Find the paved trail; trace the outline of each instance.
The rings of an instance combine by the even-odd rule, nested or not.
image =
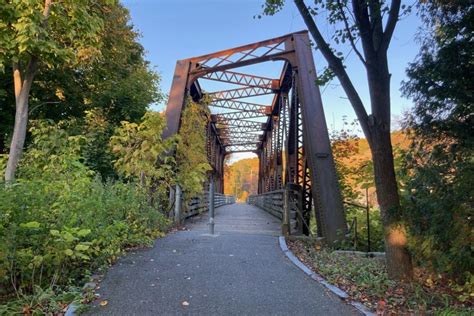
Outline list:
[[[278,245],[278,237],[280,229],[278,220],[257,208],[246,204],[233,204],[216,209],[216,236],[207,235],[206,215],[196,218],[186,224],[190,231],[180,231],[158,240],[153,248],[130,253],[110,268],[100,287],[101,299],[109,301],[105,307],[95,305],[89,310],[88,315],[300,315],[359,315],[355,309],[344,303],[298,269],[285,257]],[[188,302],[189,306],[184,306],[182,302]]]

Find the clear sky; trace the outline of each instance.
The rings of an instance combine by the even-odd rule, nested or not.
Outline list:
[[[142,33],[141,41],[147,52],[147,58],[162,76],[161,89],[168,94],[171,84],[176,60],[205,54],[220,50],[263,40],[306,29],[304,23],[292,1],[288,0],[284,10],[273,16],[255,20],[254,16],[259,14],[264,0],[121,0],[130,11],[133,25]],[[416,40],[416,33],[421,23],[414,13],[400,21],[397,26],[389,49],[389,65],[392,75],[391,90],[393,120],[395,124],[402,112],[411,107],[411,101],[401,97],[400,84],[406,77],[405,70],[409,62],[413,61],[419,50],[419,45]],[[351,120],[355,119],[354,112],[336,79],[326,87],[321,87],[324,108],[328,126],[332,129],[341,129],[343,116]],[[347,45],[339,47],[347,58],[346,64],[348,72],[367,107],[369,99],[365,71],[354,52]],[[325,22],[325,16],[321,14],[318,22],[323,34],[329,37],[333,28]],[[270,64],[258,70],[267,72],[271,77],[277,78],[280,67]],[[318,71],[325,67],[325,59],[315,51],[315,63]],[[162,110],[164,105],[155,105],[155,109]]]

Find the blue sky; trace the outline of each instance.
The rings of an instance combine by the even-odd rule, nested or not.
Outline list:
[[[161,86],[164,93],[169,93],[176,60],[205,54],[224,49],[259,41],[306,29],[305,25],[292,1],[288,0],[284,10],[273,16],[255,20],[254,16],[259,14],[264,0],[121,0],[130,11],[133,25],[142,33],[141,41],[147,52],[147,58],[162,76]],[[419,50],[419,45],[415,37],[421,21],[413,14],[399,21],[389,51],[389,66],[392,74],[391,87],[392,110],[394,125],[402,113],[411,106],[411,101],[401,97],[400,84],[405,78],[405,69],[409,62],[413,61]],[[335,80],[326,87],[322,88],[322,95],[326,118],[330,128],[341,129],[343,116],[352,121],[356,117],[337,80]],[[347,58],[346,63],[348,72],[367,107],[369,98],[365,72],[355,53],[346,45],[339,48]],[[281,65],[269,63],[259,68],[259,73],[277,77]],[[323,34],[329,38],[333,28],[325,22],[325,16],[321,14],[318,23]],[[320,53],[314,52],[316,70],[320,71],[327,65]],[[161,110],[164,105],[158,105],[153,108]]]

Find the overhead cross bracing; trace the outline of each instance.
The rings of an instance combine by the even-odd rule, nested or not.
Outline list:
[[[219,131],[218,135],[224,147],[226,154],[245,151],[251,151],[256,152],[261,141],[264,129],[263,125],[271,114],[272,104],[262,104],[245,101],[260,96],[275,95],[278,93],[279,79],[275,79],[238,72],[226,71],[216,71],[218,72],[207,73],[199,78],[200,86],[204,85],[201,81],[206,80],[217,81],[231,85],[237,85],[239,87],[209,92],[202,91],[210,100],[210,108],[214,122]]]
[[[330,241],[336,241],[339,233],[347,230],[340,192],[319,90],[310,41],[308,33],[304,31],[205,55],[177,61],[175,74],[166,109],[167,125],[163,137],[168,137],[178,132],[180,125],[181,113],[189,95],[196,101],[204,99],[210,103],[211,119],[206,130],[208,159],[212,169],[212,176],[217,192],[223,192],[224,157],[232,153],[253,152],[259,157],[258,194],[282,189],[288,185],[299,188],[300,219],[306,224],[297,226],[306,234],[309,228],[308,214],[313,209],[317,220],[319,234]],[[265,66],[274,61],[282,65],[280,73],[269,75],[269,68],[259,68],[264,75],[256,74],[257,65]]]

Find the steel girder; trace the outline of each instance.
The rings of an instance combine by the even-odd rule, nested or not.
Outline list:
[[[291,183],[299,185],[302,190],[302,197],[300,215],[303,224],[298,228],[302,233],[309,233],[308,228],[310,211],[314,209],[318,227],[318,233],[330,242],[334,242],[339,238],[338,234],[347,230],[341,196],[339,188],[319,89],[315,84],[317,78],[308,33],[303,31],[252,44],[178,61],[166,112],[168,126],[163,136],[167,138],[179,130],[180,117],[186,96],[191,95],[195,101],[206,95],[211,101],[210,108],[213,113],[207,132],[208,144],[208,157],[214,173],[218,190],[223,190],[223,168],[224,156],[234,152],[253,151],[259,156],[259,167],[258,192],[262,193],[282,188],[286,184]],[[285,64],[280,79],[275,79],[238,72],[231,69],[274,60],[284,60]],[[240,86],[224,90],[207,93],[200,88],[199,80],[217,81]],[[272,104],[256,104],[250,98],[264,95],[274,95]]]
[[[238,110],[248,112],[260,113],[265,114],[271,114],[271,107],[265,105],[253,103],[231,100],[216,99],[209,105],[212,107],[228,109],[233,110]]]
[[[240,88],[218,91],[212,92],[208,93],[208,94],[212,100],[218,100],[222,101],[229,100],[233,101],[233,100],[237,99],[253,97],[265,95],[269,95],[274,93],[272,89],[256,87],[244,87]]]
[[[218,121],[231,120],[238,121],[243,119],[248,120],[246,119],[260,118],[268,116],[264,113],[253,112],[241,111],[236,111],[234,112],[228,112],[224,113],[216,114]]]
[[[278,82],[275,82],[274,79],[258,76],[229,71],[218,71],[209,73],[203,75],[202,78],[205,79],[234,84],[264,89],[272,89],[272,87],[278,86]]]

